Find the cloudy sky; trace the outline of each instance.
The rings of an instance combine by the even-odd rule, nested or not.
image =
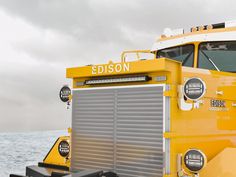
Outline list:
[[[167,27],[174,28],[189,28],[196,25],[216,23],[236,19],[235,7],[236,1],[230,0],[196,0],[98,0],[0,0],[0,117],[0,131],[25,131],[59,129],[65,129],[70,126],[70,110],[66,110],[66,106],[59,101],[58,94],[59,90],[63,84],[70,84],[70,80],[65,79],[65,67],[100,63],[104,63],[111,59],[117,60],[123,50],[132,49],[149,49],[157,37],[162,33],[163,29]]]

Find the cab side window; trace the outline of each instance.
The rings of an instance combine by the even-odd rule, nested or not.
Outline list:
[[[190,45],[187,45],[175,47],[163,49],[157,52],[157,58],[168,58],[181,62],[183,66],[193,67],[194,55],[194,45],[188,44]]]

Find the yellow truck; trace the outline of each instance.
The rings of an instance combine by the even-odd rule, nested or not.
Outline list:
[[[103,177],[198,177],[236,177],[236,47],[236,22],[231,21],[217,24],[193,27],[189,32],[185,33],[183,29],[172,30],[166,29],[150,50],[142,50],[126,51],[122,53],[120,62],[116,63],[110,61],[106,64],[70,68],[66,69],[66,77],[72,79],[72,89],[64,85],[60,92],[60,98],[65,102],[72,105],[72,126],[67,137],[60,137],[56,142],[43,161],[36,166],[30,166],[26,168],[26,176],[39,177],[43,176]],[[137,55],[136,60],[128,61],[127,56],[131,54]],[[142,58],[141,54],[151,54],[152,58]]]

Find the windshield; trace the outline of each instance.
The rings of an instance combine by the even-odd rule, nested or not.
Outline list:
[[[193,66],[194,50],[194,45],[190,45],[190,44],[188,45],[180,46],[176,47],[168,48],[160,50],[157,53],[157,58],[163,58],[163,57],[172,59],[183,63],[181,64],[184,66],[192,67]]]
[[[205,69],[221,71],[230,72],[236,72],[236,41],[229,41],[225,42],[208,42],[200,44],[199,49],[199,54],[198,67],[201,68]]]

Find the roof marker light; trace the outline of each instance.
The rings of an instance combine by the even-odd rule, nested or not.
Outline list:
[[[227,21],[226,20],[225,25],[226,29],[228,27],[236,27],[236,20],[231,20],[233,21]]]
[[[177,29],[173,29],[173,30],[169,28],[165,28],[163,34],[163,36],[168,37],[179,35],[184,34],[184,29],[182,28]]]

